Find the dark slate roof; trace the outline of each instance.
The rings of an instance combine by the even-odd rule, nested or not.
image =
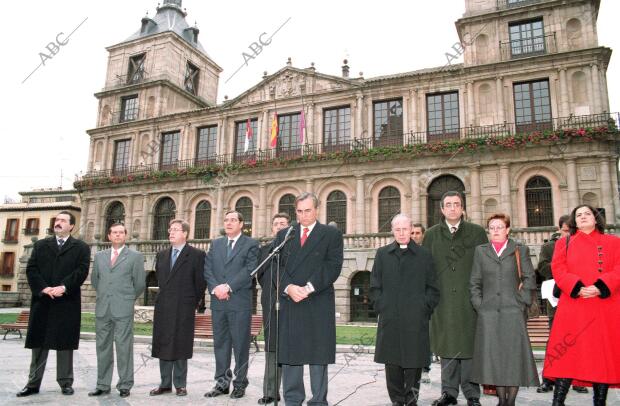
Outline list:
[[[121,43],[127,42],[165,32],[173,32],[180,36],[189,44],[207,56],[209,56],[199,41],[194,42],[194,30],[198,31],[198,27],[190,27],[185,19],[186,13],[181,8],[181,1],[174,1],[168,0],[161,6],[157,8],[157,13],[152,19],[146,16],[141,20],[142,25],[140,29]]]

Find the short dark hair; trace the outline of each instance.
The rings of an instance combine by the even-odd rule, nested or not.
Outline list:
[[[276,213],[272,218],[272,223],[277,218],[283,218],[287,220],[287,223],[291,224],[290,223],[290,218],[289,214],[282,212],[278,213]]]
[[[563,225],[568,223],[570,220],[570,215],[562,215],[559,219],[559,221],[558,228],[561,229]]]
[[[425,233],[426,230],[424,226],[420,223],[416,223],[412,224],[412,229],[415,228],[421,228],[422,233]]]
[[[464,199],[461,193],[457,191],[446,191],[442,196],[440,202],[440,207],[443,208],[444,206],[444,202],[445,198],[454,196],[458,196],[460,200],[461,204],[461,206],[464,206]]]
[[[598,210],[587,204],[582,204],[577,206],[572,210],[568,224],[571,236],[577,232],[576,219],[576,211],[581,208],[586,207],[593,213],[595,220],[595,229],[601,233],[604,233],[605,227],[605,221],[603,217]]]
[[[487,224],[486,222],[487,228],[488,228],[491,221],[494,220],[501,220],[507,228],[509,228],[511,223],[510,216],[506,214],[502,213],[494,213],[496,214],[492,214],[487,220]]]
[[[57,215],[59,215],[64,214],[69,216],[70,218],[70,222],[69,220],[70,225],[75,225],[76,221],[76,218],[74,214],[66,210],[62,210],[64,211],[60,211]]]
[[[107,231],[108,236],[110,234],[113,227],[119,226],[123,226],[126,235],[128,231],[124,223],[120,222],[116,222],[111,224],[110,224]]]
[[[240,223],[243,223],[244,221],[243,216],[239,211],[235,210],[229,210],[225,213],[225,217],[229,214],[236,214],[238,219]]]

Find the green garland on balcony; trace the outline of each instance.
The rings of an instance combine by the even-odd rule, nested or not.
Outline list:
[[[610,136],[615,137],[620,134],[616,126],[606,127],[550,130],[506,136],[482,136],[474,138],[461,139],[405,145],[355,149],[345,151],[311,154],[287,158],[282,157],[261,161],[251,160],[223,165],[213,165],[161,171],[154,171],[141,174],[133,174],[85,179],[74,182],[75,189],[80,191],[91,187],[123,184],[143,181],[147,182],[183,178],[201,178],[206,184],[220,176],[227,176],[247,169],[266,168],[284,168],[297,165],[301,163],[340,160],[347,163],[377,161],[389,159],[403,159],[432,154],[473,153],[491,148],[518,149],[531,145],[564,143],[574,139],[586,142],[609,139]]]

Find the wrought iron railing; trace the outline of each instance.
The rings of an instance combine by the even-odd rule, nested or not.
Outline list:
[[[540,36],[500,42],[500,50],[502,61],[513,59],[523,58],[533,56],[557,52],[556,43],[555,32],[554,32]]]

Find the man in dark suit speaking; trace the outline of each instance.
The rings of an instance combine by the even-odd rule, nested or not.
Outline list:
[[[303,193],[295,199],[297,220],[300,224],[290,234],[291,238],[284,248],[281,259],[283,267],[280,284],[282,292],[286,297],[282,302],[281,308],[279,338],[279,361],[282,365],[284,398],[286,406],[293,405],[301,405],[305,398],[305,391],[303,381],[304,365],[309,365],[312,396],[308,405],[327,405],[327,364],[335,363],[336,336],[335,331],[335,296],[333,284],[340,275],[343,262],[343,242],[342,233],[336,228],[321,224],[317,220],[319,201],[313,193]],[[276,244],[284,240],[289,229],[278,232]]]

